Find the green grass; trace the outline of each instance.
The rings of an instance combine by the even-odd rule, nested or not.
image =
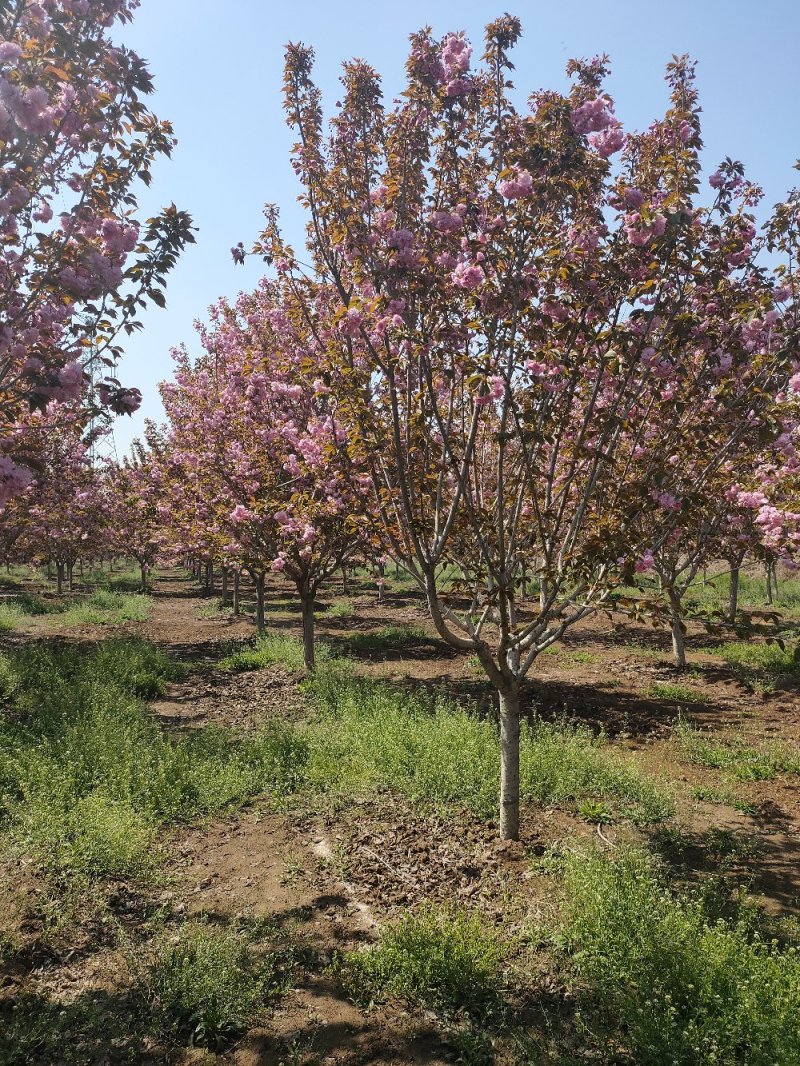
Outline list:
[[[687,599],[698,605],[727,612],[729,599],[730,575],[726,571],[716,576],[709,576],[705,588],[699,580],[687,591]],[[738,601],[741,608],[766,609],[766,582],[763,574],[752,574],[742,569],[740,573]],[[773,606],[794,615],[800,614],[800,578],[780,576],[778,584],[778,591],[773,597]]]
[[[307,770],[311,785],[342,795],[369,794],[377,789],[395,790],[411,798],[444,806],[461,806],[487,821],[496,818],[499,768],[499,739],[496,725],[445,699],[434,699],[396,689],[371,679],[359,678],[337,665],[318,672],[307,689],[317,714],[307,734],[311,754]],[[605,800],[616,816],[639,822],[659,821],[672,812],[672,799],[661,789],[637,772],[626,759],[612,749],[604,736],[595,737],[585,728],[542,723],[532,727],[523,726],[521,742],[521,798],[538,804],[575,803],[590,799]]]
[[[326,613],[329,617],[340,619],[349,619],[354,615],[355,611],[354,605],[347,599],[335,601],[331,604]]]
[[[645,693],[648,697],[669,700],[675,702],[701,703],[708,701],[703,693],[689,686],[676,683],[661,683],[657,682],[648,686]]]
[[[18,627],[24,616],[22,610],[12,601],[0,602],[0,632],[7,632],[12,631]]]
[[[58,617],[58,624],[67,626],[91,624],[97,625],[120,624],[128,621],[143,622],[149,618],[151,603],[147,596],[139,594],[129,594],[101,589],[91,594],[86,600],[69,605]]]
[[[305,671],[303,648],[303,642],[286,634],[268,634],[260,636],[253,644],[237,647],[221,659],[218,664],[220,669],[238,672],[256,670],[272,665],[282,665],[288,672],[297,673]],[[330,658],[330,650],[324,642],[317,641],[315,648],[315,659],[320,666]]]
[[[157,835],[162,826],[245,802],[246,798],[271,789],[281,794],[292,789],[306,756],[304,744],[276,725],[245,738],[211,727],[174,738],[166,734],[147,712],[139,697],[156,695],[174,669],[166,656],[140,640],[107,641],[91,652],[65,648],[30,647],[7,657],[12,686],[12,712],[0,724],[0,827],[19,851],[32,855],[41,867],[65,881],[98,877],[147,876],[153,868]]]
[[[704,785],[692,788],[692,794],[695,799],[706,802],[730,807],[743,813],[751,814],[755,813],[756,808],[737,792],[729,788]]]
[[[731,642],[719,646],[714,653],[720,657],[744,679],[750,683],[755,683],[767,688],[773,687],[781,678],[800,675],[800,661],[797,648],[793,645],[782,648],[777,643]]]
[[[748,744],[740,738],[701,732],[685,721],[680,721],[675,725],[674,736],[680,750],[694,763],[708,768],[722,770],[740,781],[768,780],[784,774],[800,774],[800,753],[797,749],[779,742],[767,742],[757,745]]]
[[[631,851],[611,861],[595,855],[568,855],[565,870],[565,926],[557,936],[567,948],[579,983],[584,1023],[613,1057],[613,1047],[625,1049],[631,1061],[644,1066],[712,1064],[760,1066],[800,1062],[800,957],[795,946],[782,949],[760,935],[757,914],[742,903],[734,907],[732,917],[720,918],[709,898],[698,892],[670,893],[656,864],[642,852]]]
[[[159,1028],[168,1036],[182,1042],[211,1049],[221,1049],[243,1033],[263,1011],[269,998],[278,993],[281,987],[276,956],[271,953],[256,953],[250,938],[237,928],[219,929],[202,922],[184,925],[176,935],[163,936],[157,945],[153,959],[140,978],[140,986]]]
[[[62,601],[45,599],[32,593],[21,591],[12,596],[5,599],[0,603],[0,631],[11,631],[17,628],[25,618],[60,613],[64,611],[66,606]]]
[[[356,653],[367,653],[385,650],[400,650],[412,644],[425,643],[436,643],[421,627],[406,625],[398,626],[386,626],[370,632],[360,632],[349,636],[347,643],[347,650]]]
[[[462,1012],[477,1018],[484,1018],[498,1010],[502,1003],[502,969],[506,950],[497,931],[478,916],[461,909],[426,906],[405,916],[382,932],[378,945],[357,951],[348,952],[339,957],[335,969],[349,996],[363,1006],[394,996],[411,1004],[447,1014]]]

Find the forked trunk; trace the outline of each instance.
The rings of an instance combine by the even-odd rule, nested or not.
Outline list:
[[[520,756],[520,728],[519,695],[518,689],[511,688],[499,693],[500,719],[501,769],[500,794],[500,835],[503,840],[519,840],[519,778]]]
[[[263,573],[256,576],[255,580],[256,592],[256,620],[258,632],[262,634],[265,630],[265,576]]]
[[[303,638],[304,660],[306,670],[310,672],[314,670],[315,662],[315,629],[314,608],[315,596],[312,591],[300,591]]]
[[[729,591],[728,616],[727,620],[731,625],[735,624],[738,607],[738,597],[739,589],[740,569],[738,565],[732,567],[730,574]]]

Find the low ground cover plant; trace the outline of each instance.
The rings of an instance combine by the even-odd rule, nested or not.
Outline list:
[[[478,915],[462,909],[427,906],[404,916],[383,931],[377,944],[366,949],[343,953],[334,967],[345,988],[355,1001],[365,1006],[391,996],[448,1014],[462,1011],[475,1018],[485,1018],[501,1009],[505,947],[497,931]]]
[[[729,915],[720,917],[711,898],[698,891],[671,892],[660,867],[644,851],[630,850],[612,859],[595,854],[573,853],[566,857],[564,876],[566,895],[564,925],[557,937],[566,948],[582,992],[584,1020],[601,1044],[627,1050],[630,1061],[647,1066],[708,1063],[766,1066],[800,1061],[800,956],[796,946],[780,946],[762,932],[759,914],[744,902],[728,904]]]
[[[800,676],[800,662],[795,644],[781,645],[777,643],[742,642],[726,642],[715,649],[715,653],[739,674],[745,681],[769,689],[783,678]]]
[[[724,770],[736,779],[743,781],[768,780],[783,774],[800,774],[800,751],[788,744],[776,741],[754,744],[741,737],[701,731],[685,720],[681,720],[675,725],[674,736],[681,751],[695,764],[712,769]]]
[[[272,665],[279,665],[293,673],[303,672],[305,668],[302,642],[286,634],[276,633],[266,633],[246,645],[234,648],[217,663],[221,669],[236,672],[260,669]],[[322,642],[318,642],[316,655],[320,665],[329,658],[330,653],[328,647]]]
[[[11,705],[0,726],[0,826],[16,847],[33,854],[44,868],[64,879],[147,874],[154,860],[153,843],[161,826],[240,803],[274,786],[279,792],[292,788],[305,759],[304,746],[279,726],[271,726],[248,738],[211,727],[175,737],[165,734],[140,699],[157,695],[174,670],[171,660],[144,641],[108,641],[87,654],[84,650],[43,646],[29,647],[6,658],[7,688]]]
[[[368,678],[359,677],[340,663],[331,663],[328,668],[315,673],[307,689],[318,716],[309,728],[309,782],[332,792],[361,795],[375,790],[394,789],[412,798],[442,805],[462,805],[481,818],[491,820],[496,814],[496,778],[499,762],[496,724],[446,698],[408,692]],[[539,722],[523,728],[521,751],[521,795],[528,801],[542,804],[605,800],[612,814],[639,822],[657,821],[670,815],[673,804],[667,791],[640,774],[620,755],[611,749],[606,738],[580,726]]]
[[[153,947],[151,961],[139,975],[139,986],[156,1024],[165,1035],[181,1042],[211,1049],[221,1049],[243,1033],[264,1009],[269,999],[281,990],[277,954],[260,950],[244,930],[234,927],[216,927],[206,922],[195,922],[182,926],[177,934],[163,935]]]

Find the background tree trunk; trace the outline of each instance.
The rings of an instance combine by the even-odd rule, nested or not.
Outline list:
[[[222,566],[222,583],[221,587],[222,603],[223,608],[227,606],[228,594],[228,578],[229,576],[227,567]]]
[[[771,563],[767,562],[765,565],[766,593],[766,604],[771,606],[773,602],[773,595],[771,578],[772,574],[771,569]]]
[[[303,638],[304,660],[305,667],[309,672],[314,670],[315,664],[315,627],[314,610],[315,596],[313,592],[306,589],[300,591]]]
[[[265,629],[265,599],[264,595],[265,583],[265,576],[263,573],[256,576],[255,580],[256,592],[256,620],[257,628],[259,633],[264,633]]]
[[[500,794],[500,835],[503,840],[519,840],[519,783],[520,737],[519,690],[515,687],[499,693],[500,715],[501,769]]]
[[[56,572],[57,592],[58,596],[62,594],[63,589],[64,567],[62,562],[58,562],[56,566]]]
[[[672,648],[675,665],[682,670],[686,668],[685,634],[683,629],[680,606],[680,600],[674,592],[669,592],[671,612]]]
[[[144,564],[140,564],[141,593],[147,593],[147,573],[146,568]]]
[[[729,584],[728,622],[732,625],[735,624],[738,607],[738,601],[740,570],[739,564],[731,567]]]
[[[240,573],[237,569],[234,574],[233,593],[233,612],[236,617],[240,614]]]

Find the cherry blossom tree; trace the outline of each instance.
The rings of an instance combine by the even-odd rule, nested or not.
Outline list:
[[[285,57],[285,108],[297,138],[292,161],[303,186],[312,274],[338,301],[325,342],[327,373],[349,431],[350,452],[370,470],[374,510],[387,552],[412,574],[425,594],[436,630],[451,646],[476,655],[500,698],[501,834],[518,835],[520,685],[539,654],[597,606],[614,604],[621,574],[646,552],[664,545],[718,480],[724,466],[743,467],[773,430],[769,413],[797,358],[796,288],[755,261],[764,244],[750,215],[760,193],[729,160],[714,174],[711,202],[699,200],[700,113],[689,60],[678,59],[668,66],[669,109],[643,133],[624,132],[604,85],[605,59],[570,63],[571,92],[536,91],[521,111],[512,100],[510,51],[521,32],[519,21],[507,15],[488,25],[481,63],[474,69],[470,43],[459,33],[435,41],[427,31],[413,36],[402,100],[384,110],[378,74],[361,60],[344,64],[342,100],[325,136],[311,48],[291,44]],[[256,247],[300,293],[309,270],[280,236],[275,208],[268,208],[266,229]],[[795,255],[796,195],[774,217],[771,241]],[[521,598],[523,573],[539,579],[539,604]],[[455,567],[463,577],[455,595],[442,578]]]
[[[153,89],[145,63],[133,52],[112,42],[108,30],[131,19],[138,0],[10,0],[0,5],[0,366],[0,503],[32,480],[31,468],[17,448],[14,428],[29,407],[42,408],[54,399],[78,399],[82,393],[89,359],[96,388],[93,402],[117,413],[130,413],[140,404],[139,390],[122,387],[114,374],[120,330],[129,333],[139,327],[138,314],[149,300],[163,306],[165,277],[186,243],[193,241],[190,217],[172,205],[143,224],[136,217],[136,185],[150,182],[150,167],[158,157],[170,154],[174,141],[170,124],[157,120],[142,101]]]
[[[335,400],[323,379],[310,376],[323,348],[318,326],[325,321],[328,292],[306,293],[314,315],[307,319],[291,292],[265,280],[254,293],[242,294],[234,305],[221,300],[212,310],[212,324],[199,330],[204,353],[193,365],[185,353],[178,353],[175,383],[163,387],[162,394],[171,425],[169,439],[185,485],[196,483],[196,492],[214,511],[213,527],[222,537],[221,555],[249,571],[256,585],[258,628],[264,629],[264,585],[269,572],[281,573],[295,584],[300,601],[306,667],[314,667],[314,605],[319,588],[363,543],[360,499],[369,481],[346,449],[346,429],[339,419]]]
[[[104,499],[107,512],[107,541],[112,552],[135,559],[139,566],[141,591],[147,592],[148,578],[164,546],[164,524],[162,516],[167,487],[164,473],[158,455],[158,443],[155,428],[151,423],[146,430],[146,443],[134,442],[131,456],[120,463],[109,463],[103,472]]]
[[[65,577],[72,589],[74,564],[80,559],[96,555],[103,543],[106,511],[100,478],[91,456],[91,433],[87,434],[83,412],[74,406],[52,402],[44,411],[33,411],[25,421],[25,447],[37,458],[34,479],[18,498],[17,509],[25,515],[25,526],[21,548],[25,558],[55,564],[58,595],[62,594]]]

